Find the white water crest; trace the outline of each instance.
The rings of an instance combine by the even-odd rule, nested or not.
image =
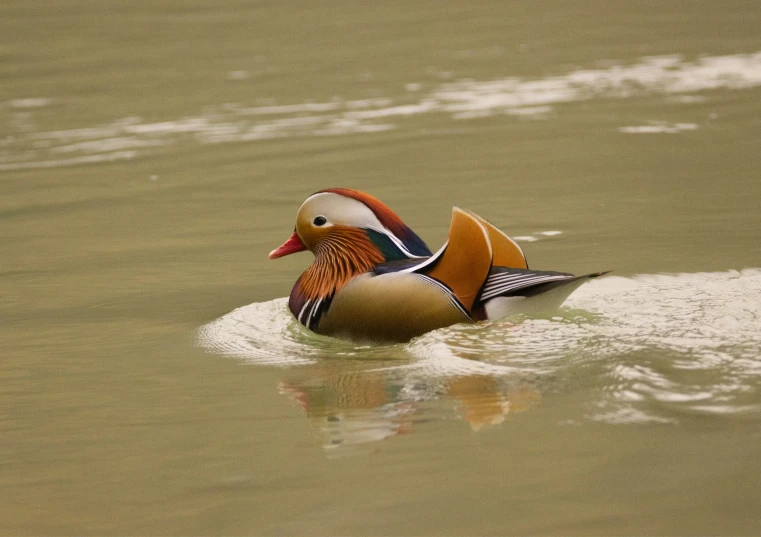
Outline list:
[[[617,130],[622,133],[629,134],[675,134],[687,131],[698,130],[698,125],[693,123],[680,123],[670,124],[666,122],[651,122],[647,125],[629,126],[621,127]]]
[[[204,326],[199,331],[199,343],[211,350],[232,357],[238,357],[250,362],[262,365],[280,365],[284,366],[309,364],[315,362],[311,357],[317,350],[306,344],[300,343],[295,333],[299,329],[287,308],[287,299],[283,298],[261,303],[256,303],[236,309],[223,317]]]
[[[36,110],[50,104],[50,99],[18,98],[0,104],[0,119],[7,115],[7,123],[15,128],[0,140],[0,171],[57,167],[138,158],[177,142],[188,141],[205,144],[248,142],[296,136],[336,136],[374,133],[403,128],[407,118],[434,114],[445,115],[455,120],[498,115],[519,118],[549,119],[555,105],[598,99],[623,99],[641,96],[663,96],[667,101],[688,104],[700,102],[701,96],[693,94],[710,90],[739,90],[761,86],[761,52],[707,57],[689,61],[678,55],[647,57],[634,64],[608,64],[604,67],[583,69],[536,79],[506,77],[489,80],[459,80],[433,83],[427,93],[418,82],[406,84],[404,94],[391,98],[354,99],[337,96],[328,101],[279,104],[270,99],[260,100],[257,105],[227,103],[205,109],[195,116],[149,122],[137,117],[121,118],[107,124],[65,130],[47,131],[37,123]],[[653,133],[679,134],[696,130],[701,126],[696,123],[671,124],[663,120],[645,125],[621,126],[620,132],[632,134]],[[234,72],[237,79],[245,80],[245,72]],[[62,152],[71,156],[61,159]]]
[[[586,379],[597,387],[595,399],[588,402],[583,419],[616,423],[645,422],[674,423],[676,415],[700,413],[741,415],[760,412],[757,395],[761,382],[761,269],[746,269],[741,271],[604,277],[581,286],[554,316],[539,318],[518,317],[471,325],[457,325],[429,333],[403,345],[381,347],[361,346],[308,333],[293,320],[284,298],[242,307],[201,328],[198,341],[207,348],[254,364],[296,366],[339,358],[361,363],[368,358],[365,374],[388,375],[401,390],[417,401],[436,398],[442,379],[471,376],[521,380],[536,384],[540,393],[545,382],[557,386],[557,378],[570,375]],[[394,362],[376,363],[386,357]]]

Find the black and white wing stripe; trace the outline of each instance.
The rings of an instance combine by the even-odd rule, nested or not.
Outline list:
[[[327,310],[329,308],[332,297],[324,299],[321,298],[314,301],[308,300],[305,302],[297,317],[298,321],[308,329],[315,330],[319,322],[320,318]]]
[[[450,304],[462,313],[466,318],[471,319],[472,317],[468,311],[460,302],[450,289],[440,281],[425,275],[417,275],[421,280],[430,285],[432,285],[442,290],[446,294]]]
[[[496,297],[514,294],[518,291],[527,288],[546,283],[567,280],[571,280],[576,277],[572,274],[553,272],[544,272],[516,269],[497,272],[492,272],[487,279],[481,292],[480,301],[486,301]]]

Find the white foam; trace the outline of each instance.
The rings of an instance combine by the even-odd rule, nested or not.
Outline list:
[[[117,151],[109,153],[92,155],[88,155],[66,159],[61,159],[20,162],[12,162],[0,164],[0,171],[53,168],[86,164],[90,164],[116,161],[121,160],[131,160],[137,155],[137,151]]]
[[[682,123],[670,124],[666,122],[651,122],[649,125],[619,127],[618,131],[627,134],[674,134],[686,131],[693,131],[698,129],[698,125],[693,123]]]
[[[20,98],[18,99],[12,99],[10,102],[11,107],[19,109],[40,108],[50,106],[53,102],[53,98]]]
[[[287,308],[287,299],[283,298],[261,303],[256,303],[241,307],[212,322],[205,325],[199,329],[198,336],[199,343],[210,350],[227,356],[240,358],[254,364],[288,366],[309,364],[315,361],[310,357],[317,353],[317,348],[300,342],[297,335],[298,328]]]

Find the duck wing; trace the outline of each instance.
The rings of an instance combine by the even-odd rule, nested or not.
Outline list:
[[[495,319],[514,314],[533,314],[554,311],[581,285],[587,281],[609,273],[600,272],[577,276],[569,273],[546,271],[523,270],[504,267],[493,267],[472,312],[473,320]]]
[[[524,269],[519,269],[501,266],[495,266],[490,270],[490,274],[481,291],[480,300],[485,301],[498,296],[510,296],[525,290],[531,289],[537,286],[552,283],[567,282],[577,277],[573,274],[561,272],[547,271],[539,271]]]
[[[471,213],[473,217],[477,219],[486,230],[492,247],[493,255],[493,266],[498,267],[524,269],[528,269],[528,264],[525,255],[520,247],[516,242],[503,232],[485,219],[477,215]]]

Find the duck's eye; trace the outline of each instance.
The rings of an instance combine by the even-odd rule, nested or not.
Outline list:
[[[322,216],[318,216],[313,220],[313,224],[316,226],[322,226],[327,223],[327,219]]]

